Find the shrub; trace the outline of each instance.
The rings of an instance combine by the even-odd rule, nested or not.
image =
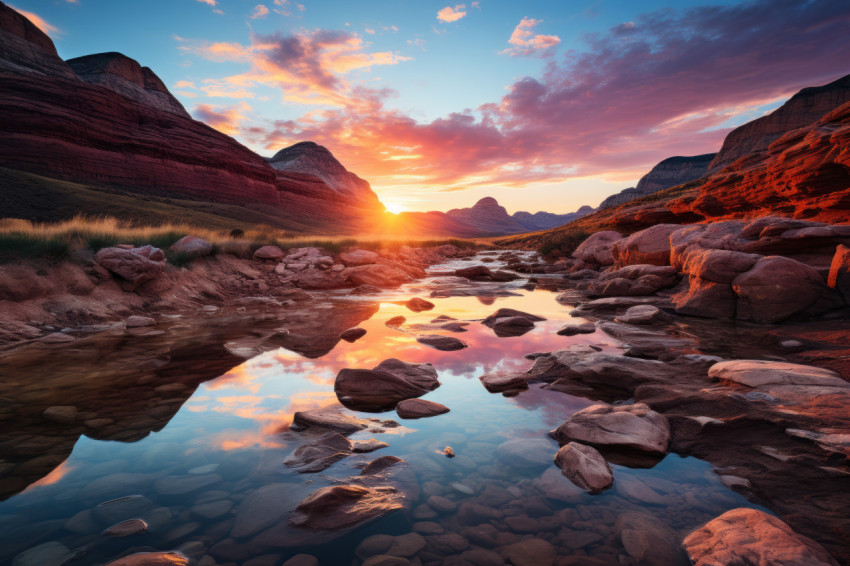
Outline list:
[[[591,234],[583,230],[565,230],[545,236],[541,242],[538,251],[544,256],[570,256],[581,243],[588,238]]]

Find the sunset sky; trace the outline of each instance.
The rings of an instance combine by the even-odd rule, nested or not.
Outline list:
[[[730,128],[766,113],[802,87],[826,83],[850,72],[850,0],[766,0],[747,2],[696,0],[563,0],[508,2],[488,0],[451,4],[421,0],[266,0],[13,0],[10,5],[24,12],[50,34],[63,58],[117,50],[152,68],[194,116],[267,156],[297,141],[312,140],[327,146],[347,168],[368,180],[385,203],[408,210],[441,210],[470,205],[483,196],[494,196],[510,210],[569,212],[632,185],[655,163],[668,156],[715,152]]]

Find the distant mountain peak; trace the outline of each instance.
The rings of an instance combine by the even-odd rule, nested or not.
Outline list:
[[[496,199],[488,196],[489,197],[484,197],[480,199],[474,204],[472,208],[489,208],[500,207],[500,205]]]
[[[358,198],[370,200],[373,196],[369,183],[347,170],[326,147],[311,141],[302,141],[280,150],[272,157],[267,159],[274,169],[312,175],[318,177],[336,192]]]

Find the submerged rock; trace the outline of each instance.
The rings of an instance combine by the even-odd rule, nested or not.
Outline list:
[[[147,531],[149,527],[147,523],[144,520],[136,518],[127,520],[114,525],[106,529],[103,534],[107,536],[119,538],[130,536],[142,533]]]
[[[464,349],[468,347],[466,343],[456,338],[434,334],[418,335],[416,341],[420,343],[441,351],[455,351]]]
[[[189,560],[183,555],[177,552],[144,552],[133,554],[110,562],[105,566],[188,566]]]
[[[321,471],[326,469],[336,462],[352,454],[352,444],[348,439],[338,433],[333,432],[324,435],[312,442],[300,446],[284,461],[284,465],[300,473],[312,473]]]
[[[595,405],[584,409],[574,414],[550,434],[554,438],[562,445],[574,441],[610,448],[623,449],[662,455],[667,453],[670,436],[669,426],[666,418],[642,403],[631,405],[619,406]]]
[[[555,463],[561,468],[562,474],[579,487],[593,493],[600,492],[610,487],[613,482],[613,475],[611,467],[601,454],[593,447],[574,442],[570,442],[559,449],[555,457]]]
[[[429,417],[446,413],[451,410],[442,404],[431,401],[419,399],[409,399],[400,402],[396,407],[396,411],[399,417],[407,419],[415,419]]]
[[[334,390],[340,402],[349,407],[359,410],[376,411],[392,409],[401,401],[421,396],[439,386],[436,371],[430,364],[412,364],[389,358],[371,370],[346,368],[340,371],[335,379]]]
[[[338,432],[342,434],[349,434],[374,427],[376,423],[370,420],[360,418],[346,414],[339,410],[329,409],[313,409],[315,410],[301,411],[296,412],[293,417],[293,422],[289,429],[298,431],[313,427],[325,429]],[[397,424],[392,421],[384,421],[379,424],[390,423],[394,426]]]
[[[746,564],[796,566],[837,566],[837,562],[824,548],[814,541],[793,531],[787,524],[775,517],[754,509],[738,508],[727,512],[709,522],[686,537],[682,544],[695,566],[708,566],[717,564],[730,565]]]
[[[414,297],[405,302],[405,306],[409,309],[414,312],[419,312],[431,310],[435,307],[434,303],[417,297]]]

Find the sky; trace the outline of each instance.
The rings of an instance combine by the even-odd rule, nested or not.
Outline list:
[[[656,163],[673,155],[694,155],[717,151],[729,129],[773,110],[800,88],[827,83],[850,72],[850,0],[758,0],[747,2],[713,0],[486,0],[455,2],[420,0],[13,0],[8,4],[24,12],[50,35],[63,59],[116,50],[153,69],[192,115],[268,157],[290,144],[311,140],[326,146],[347,168],[369,181],[389,210],[440,210],[468,206],[484,196],[493,196],[510,211],[570,212],[632,185]]]

